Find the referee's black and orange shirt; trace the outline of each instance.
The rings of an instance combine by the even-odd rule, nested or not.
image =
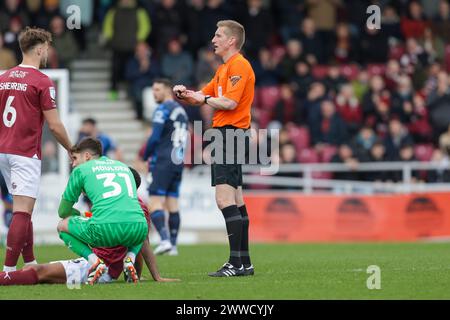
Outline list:
[[[254,72],[249,62],[239,52],[233,56],[225,63],[218,68],[215,75],[211,81],[201,90],[203,94],[215,97],[225,97],[229,99],[234,100],[237,104],[236,108],[232,110],[215,110],[212,126],[217,128],[229,125],[239,128],[246,129],[250,127],[251,117],[251,106],[254,98],[255,78]]]

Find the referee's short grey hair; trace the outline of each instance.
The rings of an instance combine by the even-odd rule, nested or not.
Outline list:
[[[237,21],[231,20],[222,20],[217,23],[217,27],[223,27],[227,29],[225,32],[228,36],[233,36],[236,40],[236,48],[240,50],[242,50],[241,49],[245,42],[245,30],[242,24],[238,23]]]

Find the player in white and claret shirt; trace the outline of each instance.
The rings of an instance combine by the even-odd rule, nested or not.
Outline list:
[[[19,36],[19,42],[23,56],[22,64],[11,69],[0,75],[0,169],[4,177],[9,191],[13,196],[13,216],[7,237],[6,255],[3,270],[8,272],[16,270],[16,265],[21,252],[26,264],[36,263],[33,251],[33,228],[31,220],[31,216],[39,190],[41,170],[41,139],[44,120],[48,123],[49,129],[60,144],[69,151],[72,146],[65,128],[59,117],[55,102],[56,94],[54,83],[38,69],[46,66],[51,34],[45,30],[27,27]]]

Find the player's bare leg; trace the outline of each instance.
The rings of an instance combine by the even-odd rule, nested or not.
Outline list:
[[[9,272],[0,272],[0,285],[32,285],[41,283],[58,284],[62,284],[66,283],[66,273],[64,268],[61,263],[51,263],[53,264],[34,265],[26,266],[21,270]]]
[[[241,260],[244,267],[244,275],[254,275],[254,268],[251,262],[249,251],[249,219],[248,215],[243,196],[242,187],[243,186],[239,186],[236,190],[235,194],[235,198],[237,206],[241,214],[242,218],[242,228],[241,251]]]
[[[170,241],[173,248],[169,251],[169,255],[174,256],[178,255],[177,245],[177,241],[180,224],[180,218],[179,209],[178,198],[170,196],[166,198],[166,204],[169,214],[169,218],[168,223],[170,235]]]
[[[27,196],[13,195],[13,215],[10,227],[8,231],[6,249],[6,253],[3,271],[11,272],[16,270],[16,265],[19,257],[27,242],[27,239],[30,239],[30,231],[32,240],[32,233],[31,216],[35,203],[35,199]],[[34,257],[32,245],[27,247],[28,257],[32,257],[32,261],[25,261],[28,263],[34,261]]]
[[[209,273],[209,276],[216,277],[226,277],[242,275],[243,271],[240,254],[241,249],[242,229],[242,218],[236,203],[236,189],[228,184],[220,184],[215,186],[216,192],[215,194],[216,198],[216,202],[224,217],[229,241],[230,253],[228,262],[224,264],[222,268],[213,273]]]
[[[153,224],[157,230],[161,238],[161,242],[155,250],[155,254],[162,254],[166,253],[170,251],[172,247],[170,240],[169,232],[166,226],[165,212],[164,209],[165,197],[161,196],[149,196],[149,207],[150,217]]]
[[[103,274],[107,272],[107,267],[103,260],[98,257],[87,244],[78,239],[69,232],[69,218],[65,218],[58,223],[57,230],[61,239],[62,239],[68,248],[78,255],[85,258],[89,262],[90,266],[88,273],[88,284],[95,284],[100,278]]]

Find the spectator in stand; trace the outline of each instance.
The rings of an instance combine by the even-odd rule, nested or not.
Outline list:
[[[449,124],[447,131],[442,133],[439,137],[439,147],[441,151],[448,155],[449,153],[450,155],[450,126]]]
[[[129,88],[130,95],[133,100],[137,120],[143,120],[143,90],[147,87],[151,87],[154,79],[160,76],[160,69],[157,60],[152,59],[152,51],[146,42],[139,42],[136,47],[135,56],[128,61],[125,72],[125,76],[130,85]]]
[[[352,146],[355,151],[356,156],[362,161],[368,161],[368,158],[370,158],[370,151],[372,147],[377,140],[377,136],[372,128],[367,126],[363,126],[359,131],[353,140]]]
[[[432,23],[432,28],[435,34],[441,36],[444,42],[449,43],[450,41],[450,5],[448,1],[449,0],[441,0],[439,4],[439,12],[437,16],[434,19]]]
[[[391,161],[395,161],[395,159],[399,159],[400,153],[400,148],[406,144],[411,145],[415,144],[412,138],[408,132],[405,126],[401,123],[399,119],[394,118],[389,121],[389,132],[387,136],[384,141],[386,149],[387,158],[391,160]]]
[[[339,92],[335,99],[336,110],[345,122],[351,136],[354,136],[362,125],[363,119],[362,109],[358,100],[354,93],[352,85],[350,83],[346,83],[341,86],[341,88]]]
[[[263,47],[269,46],[274,29],[274,24],[271,10],[264,8],[262,0],[247,0],[247,9],[243,16],[242,23],[245,29],[246,35],[246,39],[244,47],[246,54],[250,59],[255,58]]]
[[[384,144],[380,141],[376,141],[370,149],[369,157],[364,162],[383,162],[387,161],[386,152]],[[362,173],[362,179],[366,181],[383,182],[387,181],[390,177],[389,172],[384,171],[380,170],[381,171],[370,171]]]
[[[4,32],[10,28],[10,20],[14,18],[19,18],[23,25],[29,25],[29,18],[27,13],[21,5],[20,0],[4,0],[0,6],[0,32]]]
[[[358,101],[362,102],[364,96],[369,89],[369,79],[372,77],[369,77],[369,73],[365,70],[364,69],[359,71],[357,78],[352,81],[351,84],[352,84],[354,93],[358,100]]]
[[[401,56],[400,61],[402,68],[408,75],[412,76],[418,69],[422,69],[428,66],[430,61],[428,54],[423,47],[418,44],[417,40],[413,38],[409,38],[406,43],[406,52]]]
[[[286,82],[291,80],[295,74],[295,66],[297,62],[301,60],[306,62],[306,58],[303,53],[303,49],[302,45],[300,41],[295,39],[290,39],[286,45],[286,54],[282,59],[279,64],[279,72],[282,81]]]
[[[154,29],[153,36],[155,37],[156,45],[155,49],[160,55],[167,51],[169,41],[177,36],[184,41],[186,37],[184,33],[184,20],[185,16],[181,7],[177,0],[161,0],[156,7],[154,15]]]
[[[196,64],[195,69],[195,79],[196,83],[204,82],[208,82],[214,75],[216,70],[220,66],[221,62],[214,53],[213,48],[206,47],[199,50],[199,58]]]
[[[301,31],[298,37],[303,45],[303,51],[309,64],[314,65],[318,63],[324,64],[326,61],[327,56],[325,51],[326,49],[321,40],[319,35],[316,30],[315,24],[313,19],[309,18],[305,18],[301,25]]]
[[[333,41],[333,36],[336,28],[337,20],[337,12],[338,8],[343,6],[344,1],[338,0],[329,0],[325,1],[317,0],[306,0],[306,7],[308,12],[308,16],[313,20],[319,35],[322,41],[322,50],[324,51],[323,62],[327,62],[333,51],[332,45]]]
[[[193,85],[194,65],[193,59],[189,52],[183,51],[183,48],[181,42],[178,38],[173,38],[167,44],[168,48],[167,53],[164,54],[161,59],[161,71],[163,76],[168,78],[174,83],[182,83],[188,86]]]
[[[294,98],[294,94],[292,89],[290,85],[285,83],[280,86],[280,98],[276,104],[274,109],[274,113],[273,120],[279,121],[280,123],[285,124],[290,122],[294,120],[294,114],[296,117],[295,122],[300,124],[302,119],[297,113],[300,108],[298,101]]]
[[[69,68],[70,64],[78,55],[78,46],[72,32],[67,31],[65,27],[65,22],[61,16],[56,16],[52,18],[50,25],[50,30],[53,36],[52,45],[58,54],[59,68]]]
[[[206,6],[202,14],[201,21],[201,43],[204,45],[209,44],[216,28],[217,21],[229,19],[230,18],[230,14],[227,9],[224,0],[206,0]]]
[[[408,76],[403,74],[399,77],[398,81],[398,85],[396,91],[392,94],[391,103],[391,114],[399,116],[402,122],[406,121],[405,117],[405,113],[411,113],[413,108],[412,109],[413,90],[411,80]]]
[[[279,155],[279,163],[280,165],[287,164],[292,164],[297,162],[296,157],[297,151],[292,143],[286,143],[280,146]],[[299,178],[301,173],[297,172],[277,172],[275,176],[278,177]],[[284,190],[282,189],[287,190],[298,189],[298,187],[294,187],[290,186],[289,187],[283,186],[275,186],[271,189]]]
[[[82,13],[81,18],[81,28],[71,30],[78,45],[78,47],[83,53],[86,49],[86,32],[93,23],[94,21],[94,11],[95,1],[83,0],[59,0],[60,6],[60,12],[65,19],[67,19],[70,17],[71,11],[66,10],[72,5],[77,5]]]
[[[436,89],[431,92],[428,97],[427,103],[430,116],[430,121],[432,126],[434,130],[435,138],[440,134],[446,130],[450,121],[450,87],[449,83],[450,79],[447,73],[443,71],[438,73],[437,80],[437,85]]]
[[[26,3],[27,12],[30,19],[30,25],[35,26],[39,28],[43,28],[44,29],[48,27],[49,23],[49,19],[46,14],[46,13],[42,4],[42,0],[27,0]]]
[[[4,47],[3,35],[0,31],[0,70],[7,70],[17,65],[17,61],[16,57],[14,53],[11,49]]]
[[[447,152],[445,152],[439,149],[435,149],[433,153],[431,161],[439,164],[439,168],[435,170],[428,171],[427,182],[432,183],[446,183],[450,182],[450,170],[448,169],[450,164],[450,160]]]
[[[357,39],[351,36],[349,26],[347,23],[338,23],[336,30],[335,42],[333,54],[333,58],[335,62],[341,64],[345,64],[360,60],[358,59],[358,44]]]
[[[305,0],[279,0],[277,1],[273,1],[272,4],[277,12],[279,12],[278,21],[277,21],[280,26],[279,31],[283,42],[286,43],[290,39],[296,36],[298,32],[298,28],[304,18]]]
[[[426,97],[430,95],[430,93],[436,90],[438,81],[438,73],[442,71],[442,67],[440,63],[435,62],[433,63],[432,63],[428,69],[427,79],[425,80],[424,85],[422,89],[422,92]]]
[[[383,9],[381,20],[381,28],[388,39],[390,40],[392,39],[401,40],[403,37],[401,30],[400,18],[395,10],[395,8],[387,4]]]
[[[359,161],[355,155],[350,145],[344,143],[339,146],[338,151],[331,159],[331,163],[337,163],[344,164],[348,167],[349,171],[343,172],[335,172],[333,175],[334,179],[341,180],[350,180],[355,181],[359,180],[359,173],[354,170],[358,167]]]
[[[386,88],[390,90],[390,91],[394,91],[397,87],[399,80],[401,76],[401,70],[400,63],[395,59],[391,59],[387,62],[386,67],[386,69],[384,77]]]
[[[23,25],[20,17],[17,16],[10,19],[9,30],[7,30],[4,34],[3,38],[5,47],[6,47],[13,51],[17,60],[18,61],[22,61],[22,55],[19,44],[18,37],[23,28]]]
[[[445,53],[445,44],[441,38],[441,37],[433,33],[432,29],[429,27],[427,27],[424,32],[424,37],[420,40],[420,44],[424,49],[428,56],[428,62],[431,63],[435,61],[443,61]]]
[[[297,98],[301,104],[306,98],[311,85],[314,81],[311,71],[310,65],[307,62],[299,60],[295,65],[295,74],[291,80],[291,84],[292,84],[295,91],[296,98]]]
[[[307,119],[307,123],[315,125],[316,127],[320,120],[321,106],[322,101],[326,98],[326,88],[323,83],[319,82],[315,82],[311,84],[311,85],[306,99],[304,103],[303,111],[304,115],[304,119]]]
[[[362,107],[364,118],[372,116],[375,111],[377,102],[380,98],[384,97],[384,99],[388,98],[389,92],[385,88],[385,82],[381,76],[375,75],[370,79],[369,88],[367,92],[364,95],[362,99]]]
[[[266,48],[262,48],[259,50],[258,59],[252,60],[252,66],[255,74],[256,82],[256,86],[259,87],[277,86],[279,83],[279,78],[276,61],[272,57],[271,52]]]
[[[113,52],[111,67],[111,84],[110,100],[117,100],[118,96],[118,83],[124,79],[124,74],[127,61],[133,56],[137,43],[146,41],[151,31],[151,24],[150,19],[147,13],[144,9],[137,6],[136,0],[120,0],[115,6],[108,10],[107,14],[103,22],[103,36],[108,42]]]
[[[425,101],[424,97],[419,93],[415,93],[411,104],[405,104],[403,109],[402,122],[406,125],[409,132],[412,136],[413,140],[417,143],[428,143],[432,141],[433,133],[433,129],[430,124],[429,120],[428,111]]]
[[[185,22],[186,22],[184,27],[187,32],[187,49],[194,58],[197,58],[197,54],[201,51],[201,48],[206,44],[202,42],[202,32],[205,32],[201,29],[202,23],[202,18],[204,14],[205,0],[191,0],[187,2],[187,6],[186,11]]]
[[[417,161],[414,154],[414,145],[413,143],[405,142],[400,147],[399,152],[396,158],[393,159],[393,161],[408,162]],[[401,171],[392,171],[391,174],[391,180],[394,182],[402,182],[403,180],[403,172]],[[421,179],[419,171],[415,170],[412,170],[411,177],[411,182],[416,183],[416,182],[420,182]]]
[[[375,63],[383,63],[387,60],[388,54],[388,42],[387,37],[383,30],[375,29],[370,29],[366,27],[362,33],[360,44],[360,63],[364,64]]]
[[[326,86],[329,93],[332,97],[336,96],[337,94],[340,90],[342,85],[346,83],[347,83],[347,79],[341,75],[340,68],[336,65],[331,65],[328,67],[328,71],[327,75],[323,81]]]
[[[123,161],[122,151],[117,147],[113,140],[107,135],[99,131],[97,127],[97,121],[92,118],[87,118],[82,121],[82,125],[80,129],[78,138],[77,143],[86,137],[94,137],[100,140],[102,144],[102,155],[107,156],[114,159],[119,161]]]
[[[428,27],[429,23],[426,21],[421,4],[417,1],[411,1],[409,4],[409,9],[407,15],[401,19],[401,29],[403,34],[405,38],[421,38],[424,34],[425,29]]]
[[[321,104],[321,111],[320,118],[319,122],[310,122],[309,125],[311,131],[311,135],[312,141],[318,151],[322,149],[323,145],[332,145],[337,146],[344,143],[348,140],[348,133],[347,128],[345,123],[336,111],[334,103],[330,100],[324,100]]]

